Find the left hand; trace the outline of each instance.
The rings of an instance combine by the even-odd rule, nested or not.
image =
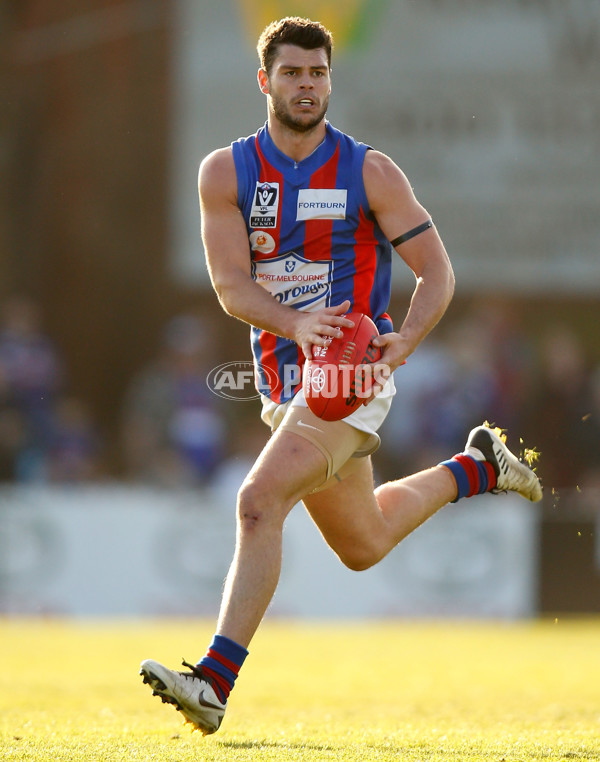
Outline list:
[[[406,358],[412,353],[413,347],[399,334],[394,332],[378,335],[373,341],[373,344],[381,349],[382,355],[380,359],[374,364],[376,367],[370,396],[364,401],[366,405],[380,393],[395,369],[406,363]]]

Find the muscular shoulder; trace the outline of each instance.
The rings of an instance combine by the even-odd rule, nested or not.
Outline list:
[[[375,209],[379,200],[388,198],[391,193],[397,198],[406,196],[410,200],[413,196],[412,189],[408,180],[403,172],[390,157],[376,150],[368,150],[365,156],[363,171],[364,184],[371,207]]]
[[[235,199],[237,192],[237,181],[232,149],[228,146],[214,151],[204,158],[200,165],[199,176],[199,189],[201,200],[206,200],[210,198]]]
[[[363,169],[363,173],[365,189],[370,209],[377,220],[385,235],[391,240],[411,229],[425,220],[428,215],[426,211],[417,200],[410,184],[404,173],[389,157],[384,154],[370,149],[366,154]]]

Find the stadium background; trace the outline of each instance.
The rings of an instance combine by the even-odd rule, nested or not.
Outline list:
[[[457,272],[457,295],[445,319],[410,366],[376,467],[380,476],[405,472],[451,446],[483,414],[543,452],[539,468],[547,494],[540,509],[507,500],[495,515],[485,507],[441,515],[417,537],[414,551],[398,552],[383,569],[389,592],[376,575],[367,583],[334,571],[299,516],[287,536],[294,545],[278,612],[312,613],[299,599],[315,600],[323,568],[345,596],[339,614],[397,613],[506,615],[600,610],[600,344],[598,336],[600,297],[600,150],[600,99],[596,74],[600,60],[600,7],[591,0],[495,0],[482,6],[473,0],[366,0],[343,3],[158,0],[99,2],[21,0],[0,9],[2,98],[0,220],[0,295],[5,339],[9,320],[36,320],[61,369],[36,391],[41,406],[3,376],[0,421],[1,500],[0,610],[10,613],[212,613],[229,553],[232,487],[264,432],[257,430],[255,403],[218,403],[170,426],[168,441],[150,453],[152,411],[135,401],[138,376],[166,351],[189,353],[199,340],[192,317],[202,320],[204,371],[222,362],[249,358],[246,327],[222,315],[207,281],[199,233],[195,175],[203,154],[259,127],[266,115],[255,84],[255,37],[269,19],[288,13],[312,14],[333,28],[337,41],[330,118],[336,125],[391,155],[403,167],[440,229]],[[215,555],[212,569],[196,567],[191,539],[179,577],[171,569],[147,567],[140,530],[205,541],[208,526]],[[402,315],[412,286],[410,274],[398,263],[392,314]],[[139,599],[141,587],[161,590],[162,610],[149,610]],[[453,536],[457,540],[433,577],[421,559],[434,558]],[[208,592],[177,599],[182,578]],[[476,546],[477,552],[449,584],[447,573]],[[186,425],[198,421],[209,441],[195,441]],[[414,421],[408,401],[419,403]],[[373,589],[382,599],[372,607]]]

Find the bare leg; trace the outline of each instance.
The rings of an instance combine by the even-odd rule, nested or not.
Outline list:
[[[303,499],[329,544],[351,569],[365,569],[377,562],[403,538],[456,495],[453,477],[446,467],[438,467],[380,487],[374,494],[370,459],[353,460],[343,468],[347,478],[318,493],[311,494],[311,490],[323,483],[327,470],[325,457],[315,445],[299,435],[280,429],[272,438],[245,481],[238,496],[238,527],[235,556],[225,586],[217,632],[208,652],[197,667],[187,665],[191,672],[175,672],[152,660],[142,662],[140,672],[155,694],[175,705],[185,718],[204,733],[214,733],[220,726],[235,677],[247,654],[247,648],[271,600],[279,579],[281,564],[282,529],[285,518],[298,500]]]
[[[224,635],[239,644],[247,647],[260,623],[277,587],[281,568],[283,523],[290,510],[309,491],[322,482],[326,468],[325,458],[317,448],[306,440],[292,433],[281,431],[273,436],[245,481],[238,496],[238,507],[236,549],[225,585],[216,634]]]
[[[395,481],[385,483],[376,489],[374,494],[381,512],[390,529],[391,549],[415,529],[448,503],[455,499],[457,494],[456,482],[450,471],[442,465],[435,467]]]
[[[379,561],[403,539],[445,505],[456,497],[457,492],[454,478],[448,469],[442,466],[437,466],[399,480],[386,483],[374,490],[370,458],[356,459],[355,471],[341,482],[322,492],[307,496],[303,501],[327,542],[349,568],[360,570],[368,568]]]

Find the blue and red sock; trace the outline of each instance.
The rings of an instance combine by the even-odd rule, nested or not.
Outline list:
[[[205,655],[197,664],[209,679],[218,698],[224,703],[227,699],[233,687],[241,667],[248,653],[247,649],[226,637],[221,635],[215,635]]]
[[[451,502],[455,502],[464,497],[470,497],[477,494],[482,494],[491,490],[496,486],[497,477],[492,464],[486,461],[481,461],[463,453],[456,455],[451,459],[438,464],[449,468],[457,484],[457,498]]]

